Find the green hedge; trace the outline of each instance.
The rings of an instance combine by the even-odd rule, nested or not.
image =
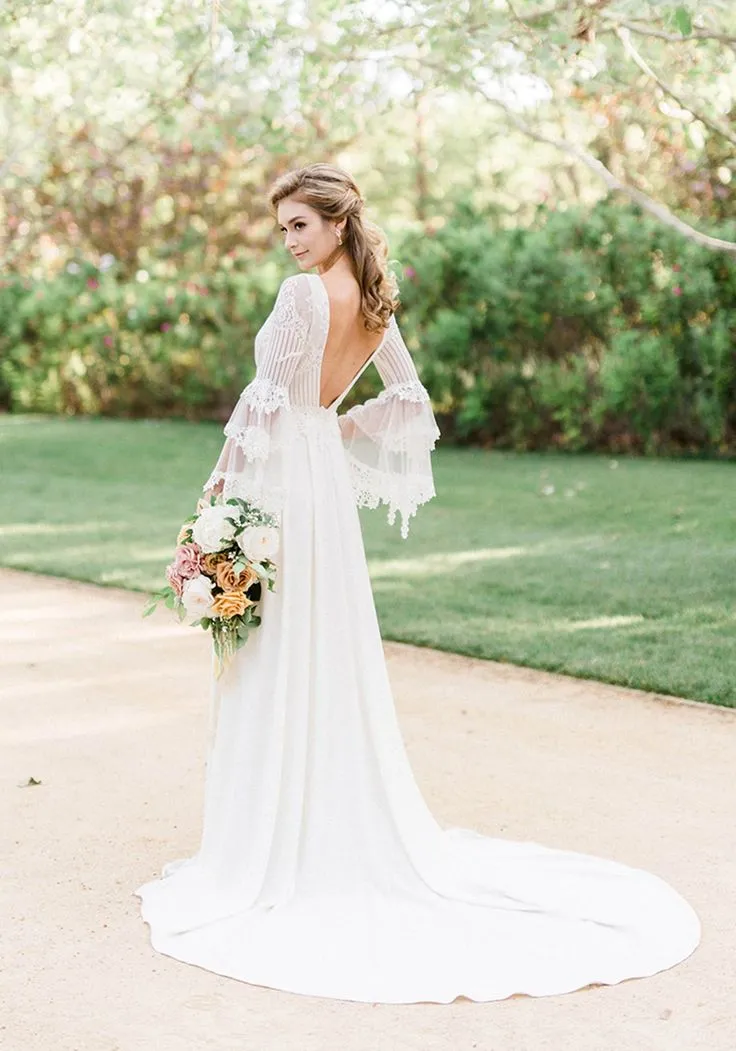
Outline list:
[[[701,248],[633,208],[603,203],[591,211],[541,212],[534,228],[490,231],[482,216],[465,207],[434,234],[411,234],[401,249],[411,262],[402,295],[425,381],[444,420],[444,432],[465,441],[516,449],[566,448],[648,452],[701,451],[723,454],[736,452],[736,268],[733,256]],[[736,223],[712,233],[736,241]]]
[[[181,416],[194,419],[227,414],[236,396],[253,373],[253,338],[271,308],[280,277],[276,265],[268,262],[244,274],[224,266],[214,274],[159,277],[142,270],[134,282],[119,283],[112,268],[103,273],[88,265],[44,283],[11,278],[0,283],[0,404],[12,411],[140,417]]]
[[[465,205],[454,206],[441,229],[416,229],[393,247],[403,271],[400,324],[431,397],[445,439],[505,448],[732,454],[736,453],[736,263],[730,255],[705,250],[632,208],[605,202],[590,211],[541,211],[531,229],[498,229],[496,220]],[[284,270],[271,258],[243,273],[227,257],[215,274],[172,277],[141,272],[133,283],[119,283],[114,267],[102,273],[88,265],[43,283],[8,277],[0,284],[0,405],[12,411],[224,419],[254,371],[252,339],[271,306]],[[353,401],[377,390],[381,383],[370,369],[353,391]],[[712,232],[727,240],[736,240],[736,222]]]

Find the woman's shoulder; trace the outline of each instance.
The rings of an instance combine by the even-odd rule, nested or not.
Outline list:
[[[280,296],[284,293],[293,295],[298,294],[304,295],[308,293],[311,288],[311,282],[309,273],[298,273],[289,275],[282,280],[279,289],[278,295]]]
[[[288,310],[295,310],[301,314],[307,313],[311,304],[312,287],[309,274],[299,273],[286,276],[281,282],[276,298],[276,306]]]

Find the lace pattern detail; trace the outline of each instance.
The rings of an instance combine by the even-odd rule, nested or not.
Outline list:
[[[381,502],[388,506],[387,520],[390,526],[394,524],[397,512],[401,515],[401,538],[408,539],[409,519],[416,514],[418,507],[433,498],[436,494],[432,475],[411,474],[407,475],[391,474],[372,468],[346,453],[356,505],[376,509]]]
[[[320,448],[326,448],[328,444],[336,442],[341,445],[341,433],[339,427],[337,415],[331,408],[327,408],[320,405],[293,406],[290,422],[294,433],[300,437],[310,439],[318,444]]]
[[[280,408],[289,408],[290,403],[288,389],[275,383],[265,376],[257,377],[245,387],[240,396],[241,400],[250,408],[256,411],[270,413]]]
[[[388,385],[377,395],[376,400],[380,402],[388,400],[397,396],[400,400],[406,400],[419,403],[430,401],[429,395],[426,389],[420,381],[416,380],[411,380],[402,382],[394,383]]]
[[[257,425],[239,426],[233,422],[227,424],[224,429],[224,434],[243,450],[248,461],[258,460],[265,461],[274,451],[284,449],[293,439],[304,438],[317,439],[322,447],[329,441],[342,441],[335,411],[321,406],[301,405],[292,405],[289,416],[281,419],[278,426],[270,430]]]
[[[268,320],[274,327],[286,329],[297,334],[299,339],[306,339],[309,329],[309,322],[299,311],[296,306],[294,282],[293,278],[298,278],[302,275],[293,275],[292,278],[285,279],[281,287],[281,293],[278,297]]]
[[[225,435],[233,440],[236,445],[243,450],[248,461],[251,462],[255,459],[264,460],[268,457],[271,445],[271,437],[265,429],[257,426],[238,427],[228,424],[224,429]]]

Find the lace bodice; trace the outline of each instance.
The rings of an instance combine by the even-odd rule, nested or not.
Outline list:
[[[245,388],[223,431],[227,439],[217,465],[203,488],[206,492],[221,481],[225,492],[242,494],[277,512],[285,499],[283,472],[289,442],[337,423],[351,474],[357,505],[376,507],[382,502],[388,506],[388,521],[393,524],[397,511],[402,515],[401,536],[408,537],[408,520],[420,505],[435,495],[430,454],[440,434],[424,387],[393,316],[379,345],[341,395],[327,408],[319,403],[321,366],[330,326],[329,296],[319,274],[293,274],[282,282],[274,307],[255,338],[256,378]],[[374,362],[385,386],[379,395],[339,416],[338,407],[370,364]]]

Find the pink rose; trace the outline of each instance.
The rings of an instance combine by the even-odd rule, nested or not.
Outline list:
[[[676,296],[680,296],[682,293],[682,288],[679,286],[674,286],[672,290],[673,294]]]
[[[175,571],[182,579],[190,579],[199,575],[202,570],[202,551],[198,544],[194,543],[187,543],[178,546],[175,550],[174,559],[174,564]]]
[[[177,596],[182,597],[184,580],[177,571],[174,563],[172,561],[166,568],[166,577],[173,588]]]

